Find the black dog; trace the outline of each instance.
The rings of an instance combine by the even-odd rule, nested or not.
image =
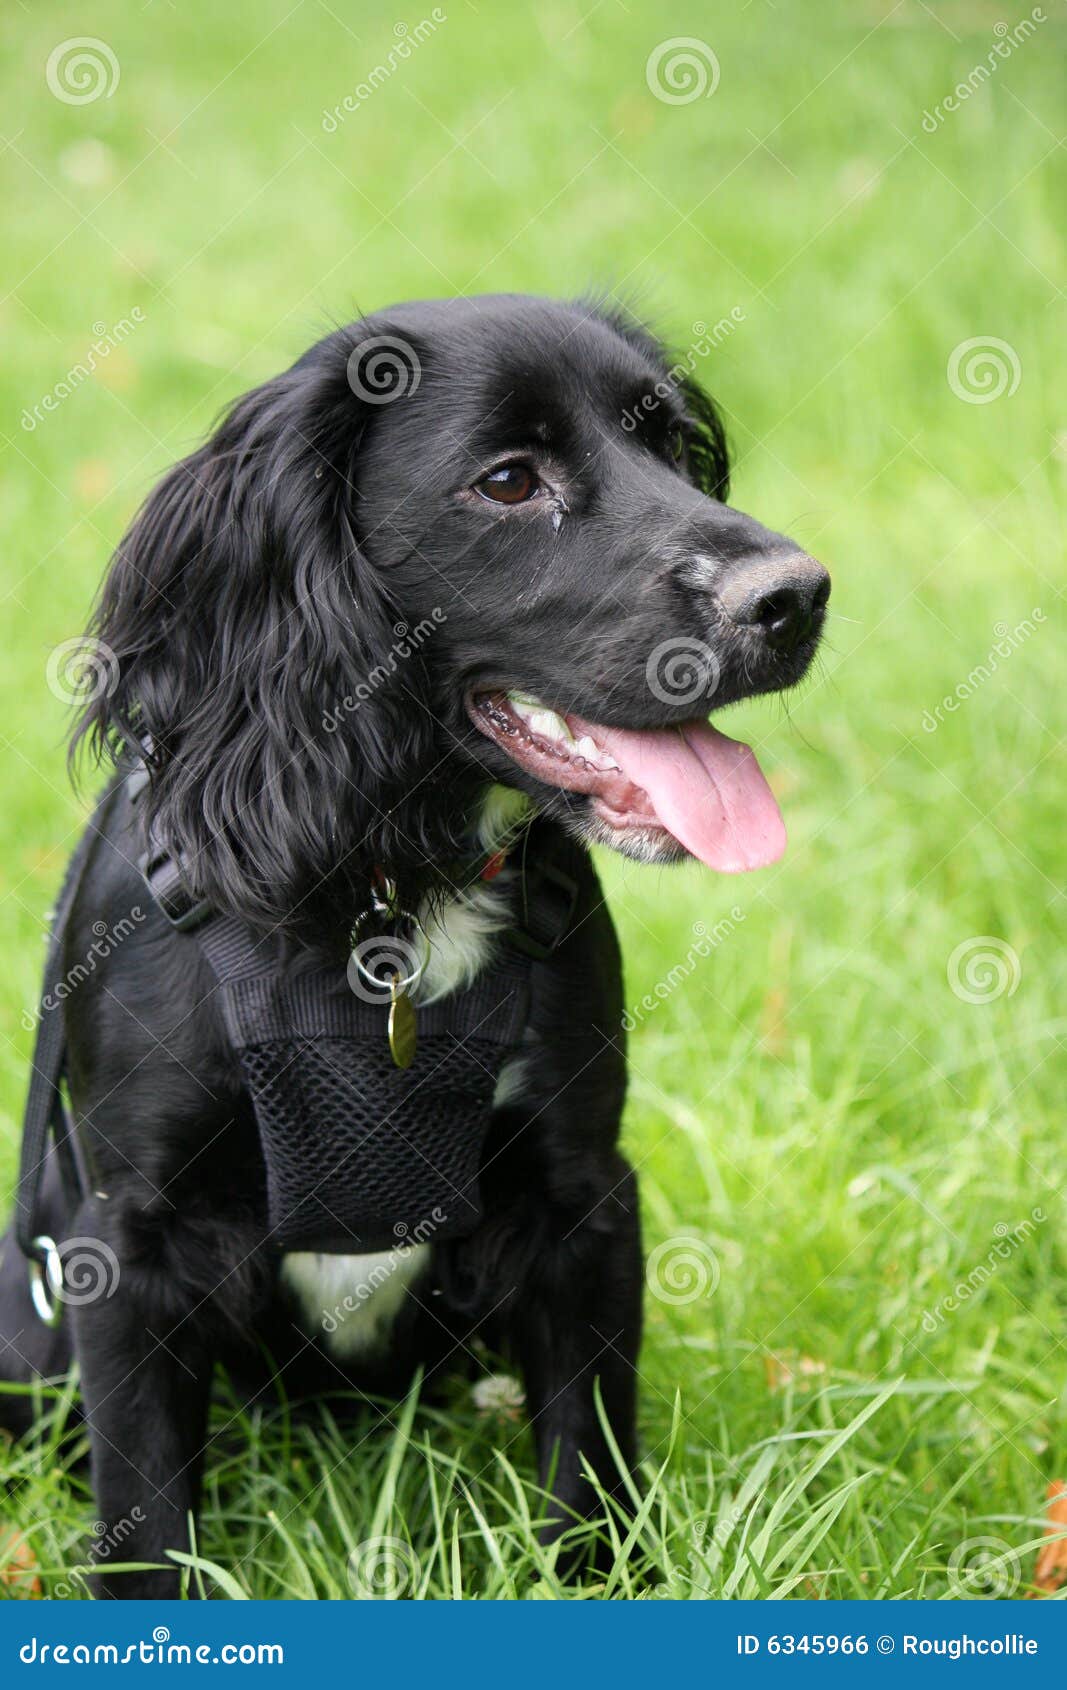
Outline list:
[[[475,1330],[516,1356],[524,1378],[553,1539],[595,1504],[582,1457],[612,1495],[625,1491],[602,1428],[595,1390],[627,1462],[635,1458],[634,1404],[643,1276],[635,1179],[616,1147],[625,1086],[619,949],[584,846],[601,842],[648,863],[695,855],[722,872],[763,866],[783,849],[782,821],[751,753],[709,726],[707,711],[799,681],[818,643],[830,581],[795,545],[725,504],[729,463],[717,410],[644,330],[613,310],[508,296],[406,305],[329,335],[285,373],[237,402],[213,437],[156,488],[117,551],[92,628],[109,677],[87,702],[77,733],[114,757],[119,772],[93,824],[63,933],[65,1067],[86,1188],[72,1200],[50,1158],[37,1230],[97,1243],[117,1272],[98,1298],[68,1295],[65,1325],[52,1332],[32,1312],[23,1257],[6,1238],[0,1277],[0,1370],[20,1383],[79,1365],[99,1517],[122,1540],[121,1559],[164,1563],[158,1573],[93,1575],[100,1594],[163,1597],[179,1589],[165,1552],[188,1547],[187,1514],[196,1504],[213,1365],[222,1361],[253,1390],[280,1372],[291,1395],[351,1384],[387,1391],[465,1351]],[[363,1234],[282,1255],[271,1235],[263,1150],[246,1074],[220,1015],[215,980],[194,932],[178,931],[146,890],[141,868],[146,836],[168,842],[193,897],[296,954],[343,966],[359,918],[415,920],[430,957],[414,997],[443,1015],[483,978],[523,911],[527,851],[567,865],[566,926],[527,963],[528,1011],[477,1147],[480,1192],[473,1225],[371,1256]],[[80,972],[102,922],[122,939]]]

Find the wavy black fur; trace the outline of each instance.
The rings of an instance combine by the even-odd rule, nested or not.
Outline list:
[[[205,445],[174,467],[150,495],[117,550],[88,634],[114,655],[118,684],[87,703],[71,743],[114,758],[150,745],[151,788],[147,805],[161,833],[183,851],[197,894],[258,924],[335,933],[363,906],[371,866],[385,865],[412,904],[441,884],[437,868],[459,856],[486,770],[453,755],[448,736],[470,738],[447,693],[431,685],[426,654],[416,649],[389,683],[371,685],[413,615],[402,590],[410,559],[433,547],[435,511],[411,534],[407,560],[397,554],[394,511],[365,519],[364,453],[370,437],[377,456],[400,455],[405,477],[418,483],[444,423],[459,442],[474,436],[488,403],[483,389],[443,372],[447,323],[439,303],[339,328],[288,370],[236,402]],[[728,449],[717,409],[691,378],[672,382],[686,416],[692,479],[703,494],[722,500],[728,488]],[[382,337],[402,339],[419,360],[421,392],[387,406],[362,399],[347,375],[352,353]],[[670,360],[651,335],[624,314],[581,305],[556,310],[555,335],[584,375],[575,323],[608,324],[637,353],[631,387],[665,380]],[[509,301],[512,338],[537,340],[544,358],[546,305]],[[442,558],[440,589],[452,618],[465,612],[459,589]],[[361,693],[341,732],[328,724],[332,707]],[[451,801],[443,806],[434,773],[445,758]],[[478,328],[456,314],[455,352]],[[673,403],[641,423],[651,433],[679,408]],[[595,341],[589,349],[589,380],[596,380]]]

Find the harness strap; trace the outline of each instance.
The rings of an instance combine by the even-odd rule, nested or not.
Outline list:
[[[193,934],[220,985],[219,1001],[228,1038],[235,1049],[289,1036],[351,1038],[384,1036],[383,1009],[389,1004],[386,991],[377,1002],[355,995],[338,969],[309,966],[279,972],[279,942],[273,935],[259,936],[240,919],[216,912],[189,889],[179,857],[155,841],[140,861],[149,889],[170,924],[183,934]],[[456,997],[418,1006],[420,1036],[441,1033],[460,1038],[474,1029],[500,1047],[516,1043],[527,1020],[530,963],[549,957],[567,933],[577,901],[580,883],[557,861],[539,849],[522,866],[522,911],[493,964]]]
[[[43,1259],[42,1249],[35,1241],[39,1235],[39,1194],[52,1135],[66,1142],[66,1123],[60,1087],[64,1060],[65,1042],[62,1018],[53,1011],[42,1009],[39,1023],[25,1108],[14,1222],[17,1243],[24,1255],[31,1259]]]
[[[139,865],[155,902],[172,926],[183,934],[200,930],[199,940],[219,978],[252,971],[254,940],[248,929],[232,918],[216,914],[207,900],[195,898],[187,883],[180,855],[158,840],[141,856]],[[569,927],[577,903],[578,880],[559,859],[542,851],[522,865],[520,922],[509,931],[508,937],[518,951],[533,960],[545,960],[558,947]],[[504,866],[503,853],[493,853],[478,879],[485,882],[496,878]],[[128,780],[131,796],[137,797],[147,777],[138,772]]]
[[[198,899],[188,885],[181,853],[168,847],[165,842],[154,837],[138,862],[149,890],[168,922],[180,933],[198,932],[198,940],[220,982],[261,975],[268,961],[267,944],[237,919],[217,913],[206,899]],[[553,953],[567,933],[577,904],[580,883],[559,852],[536,848],[521,861],[521,914],[518,923],[506,933],[511,946],[525,958],[543,961]],[[495,879],[505,864],[505,853],[494,852],[477,878],[482,881]],[[148,780],[147,770],[142,765],[127,778],[129,795],[136,800]],[[568,844],[572,867],[580,848]],[[420,1017],[429,1012],[422,1007]]]
[[[153,836],[138,864],[160,912],[178,932],[194,935],[218,982],[220,1007],[227,1036],[245,1067],[272,1045],[321,1050],[340,1061],[340,1041],[362,1041],[380,1053],[383,1044],[382,1003],[366,1000],[349,987],[343,970],[296,958],[278,936],[260,936],[238,919],[218,912],[191,891],[180,855]],[[493,1066],[521,1040],[527,1020],[532,963],[550,956],[568,932],[579,899],[582,852],[558,833],[534,823],[519,853],[521,912],[491,967],[458,994],[418,1007],[420,1036],[441,1052],[459,1052],[470,1042],[467,1083],[473,1070],[488,1108]],[[88,857],[109,807],[123,791],[134,801],[147,783],[148,770],[141,764],[106,793],[70,860],[52,920],[35,1049],[25,1111],[15,1215],[15,1239],[30,1263],[35,1306],[41,1318],[54,1324],[61,1312],[62,1266],[57,1245],[42,1229],[41,1196],[50,1143],[54,1144],[66,1200],[72,1209],[90,1184],[79,1159],[74,1126],[62,1094],[66,1049],[60,985],[65,930]],[[372,1081],[373,1062],[343,1082],[351,1096],[369,1087],[384,1098],[392,1086],[402,1109],[404,1079],[388,1067]],[[266,1094],[252,1087],[268,1169],[280,1155],[280,1141],[269,1134]],[[267,1093],[283,1080],[285,1069],[276,1065]],[[503,864],[490,858],[494,875]],[[290,1080],[300,1090],[296,1068]]]
[[[587,868],[585,854],[556,828],[535,822],[509,856],[517,871],[514,927],[502,931],[492,960],[473,980],[440,998],[417,1003],[417,1052],[409,1067],[395,1067],[386,1038],[391,991],[366,991],[366,976],[273,933],[259,933],[243,921],[198,902],[181,856],[160,839],[151,838],[141,864],[149,888],[171,925],[194,943],[216,978],[214,1002],[252,1103],[263,1161],[269,1243],[273,1250],[356,1253],[393,1248],[398,1237],[422,1237],[427,1226],[436,1240],[469,1235],[483,1216],[480,1188],[483,1152],[491,1121],[495,1089],[508,1058],[521,1046],[529,1024],[534,966],[552,954],[570,929]],[[480,878],[467,864],[457,879]]]
[[[121,787],[117,783],[97,807],[68,864],[51,921],[37,1031],[25,1108],[14,1216],[15,1238],[22,1253],[37,1267],[48,1269],[48,1240],[41,1232],[40,1197],[51,1139],[54,1144],[65,1194],[72,1207],[82,1198],[86,1183],[76,1155],[73,1123],[62,1094],[66,1048],[64,1019],[57,989],[62,980],[62,958],[65,929],[91,847],[95,843],[100,823]]]

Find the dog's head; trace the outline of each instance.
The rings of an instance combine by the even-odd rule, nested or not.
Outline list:
[[[502,296],[404,305],[331,334],[283,374],[238,402],[208,444],[174,470],[148,500],[114,558],[93,631],[114,655],[115,687],[88,703],[79,729],[107,746],[151,744],[150,806],[163,832],[184,850],[198,892],[256,919],[297,926],[333,923],[363,906],[371,866],[385,866],[409,894],[426,889],[465,851],[490,786],[515,788],[578,834],[652,861],[691,853],[723,871],[769,863],[784,845],[781,817],[751,753],[707,724],[708,713],[750,695],[790,687],[807,671],[819,638],[830,580],[794,543],[724,504],[729,469],[720,418],[687,371],[629,319],[588,306]]]

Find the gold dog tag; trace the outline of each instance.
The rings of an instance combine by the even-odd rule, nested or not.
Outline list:
[[[417,1020],[415,1007],[406,989],[398,985],[398,979],[394,976],[390,988],[391,999],[388,1020],[388,1039],[391,1056],[395,1066],[401,1070],[409,1068],[415,1056],[417,1044]]]

